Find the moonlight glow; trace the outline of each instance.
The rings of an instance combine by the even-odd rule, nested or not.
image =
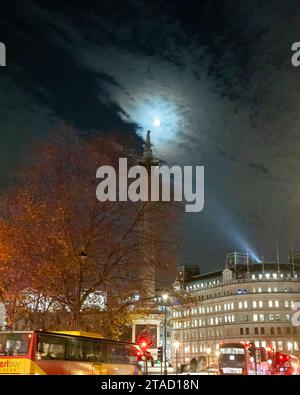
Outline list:
[[[153,122],[153,124],[157,127],[161,126],[160,125],[160,119],[156,118],[155,118]]]

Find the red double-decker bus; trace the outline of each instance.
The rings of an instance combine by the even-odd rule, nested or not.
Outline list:
[[[268,375],[271,373],[267,359],[267,355],[265,349],[261,347],[257,348],[255,347],[254,343],[249,343],[242,342],[238,343],[230,343],[220,344],[219,349],[219,371],[221,375]]]

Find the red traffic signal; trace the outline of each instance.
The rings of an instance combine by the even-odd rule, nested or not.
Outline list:
[[[138,343],[142,350],[147,350],[145,349],[149,348],[150,343],[149,340],[150,339],[144,338],[141,339],[140,338]]]

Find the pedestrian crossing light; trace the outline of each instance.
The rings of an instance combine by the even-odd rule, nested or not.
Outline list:
[[[157,358],[157,362],[159,365],[162,361],[163,363],[163,346],[159,346],[161,347],[158,347]]]

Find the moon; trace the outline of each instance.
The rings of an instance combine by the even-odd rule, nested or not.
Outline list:
[[[157,118],[155,118],[153,122],[154,126],[159,127],[160,125],[160,120]]]

